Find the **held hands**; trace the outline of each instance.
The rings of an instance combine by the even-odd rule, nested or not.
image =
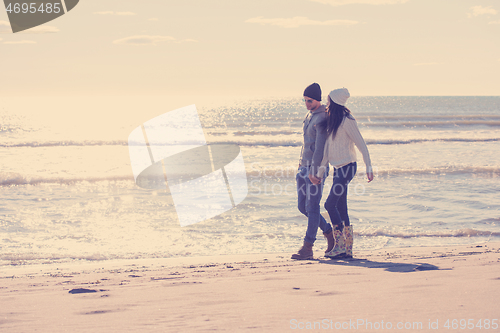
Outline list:
[[[321,181],[321,178],[316,177],[310,174],[309,173],[309,178],[312,184],[317,185],[319,185]]]

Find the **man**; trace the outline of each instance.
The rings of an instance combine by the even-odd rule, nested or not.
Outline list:
[[[323,158],[324,147],[327,135],[325,125],[319,123],[326,122],[327,115],[325,106],[321,104],[321,89],[318,83],[313,83],[306,88],[303,95],[306,107],[309,111],[304,121],[303,126],[304,143],[302,148],[297,176],[298,210],[308,218],[308,225],[302,248],[297,253],[292,255],[291,259],[297,259],[302,260],[313,259],[313,252],[312,248],[317,234],[318,227],[322,230],[328,242],[328,247],[326,252],[330,251],[334,246],[334,240],[332,231],[332,227],[323,217],[320,213],[320,203],[323,189],[324,181],[315,186],[311,181],[308,175],[315,176]]]

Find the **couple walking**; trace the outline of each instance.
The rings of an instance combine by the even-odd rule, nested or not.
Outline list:
[[[350,95],[346,88],[333,90],[329,93],[326,106],[321,104],[321,89],[318,83],[313,83],[304,90],[304,101],[308,112],[303,124],[304,142],[301,153],[297,176],[298,210],[308,218],[308,225],[302,248],[297,253],[292,255],[292,259],[313,259],[313,247],[319,226],[328,242],[325,256],[331,258],[352,258],[353,238],[353,229],[350,224],[347,207],[347,195],[348,185],[355,175],[357,170],[355,146],[361,151],[366,167],[366,172],[369,182],[373,180],[373,175],[369,153],[366,145],[360,133],[356,122],[350,111],[345,106],[346,102]],[[324,206],[330,217],[332,225],[327,222],[320,213],[320,203],[325,179],[329,172],[329,164],[333,165],[333,184]]]

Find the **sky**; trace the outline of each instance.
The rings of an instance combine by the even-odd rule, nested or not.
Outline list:
[[[247,96],[300,96],[306,86],[313,82],[320,83],[324,91],[345,86],[357,96],[482,95],[500,95],[500,2],[496,0],[181,0],[81,0],[75,8],[63,16],[27,31],[13,34],[4,6],[0,7],[0,97],[23,96]]]

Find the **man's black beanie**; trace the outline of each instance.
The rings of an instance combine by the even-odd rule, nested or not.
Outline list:
[[[321,89],[319,84],[317,83],[313,83],[306,88],[303,95],[311,98],[318,101],[321,101]]]

